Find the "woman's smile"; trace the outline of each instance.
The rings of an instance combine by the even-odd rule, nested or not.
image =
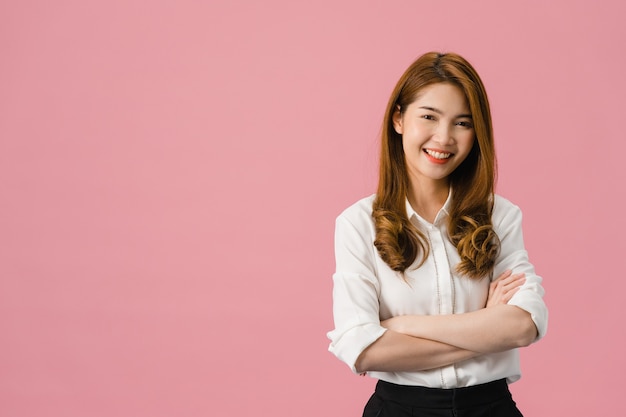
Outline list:
[[[456,85],[446,82],[432,84],[423,88],[413,102],[402,109],[397,109],[393,117],[394,127],[397,133],[401,135],[408,176],[413,186],[424,181],[429,182],[447,189],[448,176],[463,162],[473,147],[475,135],[471,114],[467,100],[462,90]]]
[[[429,160],[434,163],[439,164],[443,164],[447,163],[449,159],[453,154],[449,152],[439,151],[431,149],[424,149],[424,152]]]

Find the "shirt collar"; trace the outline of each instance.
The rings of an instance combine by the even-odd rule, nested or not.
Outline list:
[[[439,223],[445,219],[449,215],[449,211],[452,203],[452,187],[449,190],[448,196],[444,204],[437,214],[433,223],[435,225]],[[408,197],[405,201],[407,215],[410,221],[414,217],[420,221],[426,224],[431,224],[421,217],[413,208],[409,202]]]

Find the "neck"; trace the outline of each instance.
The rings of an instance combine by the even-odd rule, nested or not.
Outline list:
[[[449,194],[449,186],[447,182],[438,182],[436,183],[429,183],[411,184],[407,198],[413,208],[422,218],[431,223],[433,223],[438,213],[445,203]]]

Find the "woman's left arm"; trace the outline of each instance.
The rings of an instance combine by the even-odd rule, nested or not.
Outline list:
[[[537,338],[537,328],[528,312],[516,306],[503,304],[463,314],[419,316],[398,316],[382,322],[382,326],[394,331],[451,345],[464,349],[482,353],[490,353],[508,350],[529,345]]]
[[[529,313],[515,306],[506,305],[525,282],[525,274],[513,274],[509,271],[505,271],[490,285],[489,294],[486,308],[474,312],[461,314],[420,316],[414,315],[397,316],[382,322],[383,326],[391,330],[416,337],[425,338],[456,346],[461,348],[483,353],[489,353],[507,350],[528,345],[537,337],[537,329]]]
[[[423,316],[398,316],[382,323],[383,326],[395,331],[418,337],[434,340],[481,353],[491,353],[526,346],[542,337],[547,329],[548,312],[543,299],[544,290],[541,285],[541,278],[535,274],[534,267],[530,263],[524,246],[522,232],[522,216],[519,208],[506,200],[499,198],[494,209],[494,223],[501,242],[501,250],[493,272],[501,275],[490,287],[489,298],[486,308],[462,314]],[[510,274],[511,270],[515,271],[516,275]]]

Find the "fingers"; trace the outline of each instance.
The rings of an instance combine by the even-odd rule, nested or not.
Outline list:
[[[515,286],[507,286],[503,287],[503,291],[502,298],[503,303],[508,303],[515,294],[520,288],[523,285],[525,278],[523,278],[515,281],[515,282],[509,285],[514,285],[515,283]]]
[[[505,279],[511,276],[512,275],[512,271],[510,270],[506,270],[496,278],[493,282],[497,282],[501,280]]]
[[[512,289],[517,288],[522,285],[525,281],[525,274],[521,273],[523,274],[518,274],[512,275],[509,277],[501,281],[500,285],[504,291],[508,291]]]
[[[524,283],[526,279],[525,274],[522,273],[518,274],[513,274],[506,278],[496,284],[497,288],[499,286],[503,296],[507,302],[519,289]]]
[[[491,306],[499,304],[507,304],[524,283],[526,279],[524,273],[513,274],[510,270],[504,272],[495,280],[490,285],[487,306]]]
[[[496,280],[492,281],[491,286],[496,287],[502,287],[507,288],[516,287],[520,285],[519,283],[521,280],[522,284],[525,280],[525,274],[523,273],[514,274],[510,271],[506,271],[500,275]]]

